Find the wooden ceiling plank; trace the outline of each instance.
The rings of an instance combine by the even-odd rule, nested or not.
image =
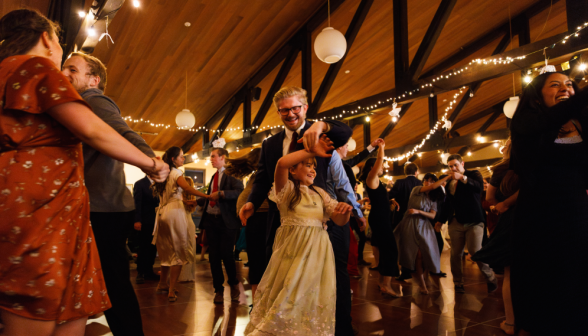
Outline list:
[[[398,121],[396,122],[390,121],[389,123],[380,135],[380,137],[378,138],[384,139],[394,128],[397,125]],[[412,105],[412,101],[411,103],[408,103],[401,106],[401,110],[399,114],[398,120],[405,114]]]
[[[423,68],[427,61],[455,5],[458,0],[442,0],[428,29],[423,40],[422,40],[418,50],[411,63],[409,69],[411,78],[410,79],[411,82],[418,80]]]
[[[433,76],[448,69],[452,66],[465,59],[503,34],[509,35],[509,23],[507,22],[490,31],[473,42],[463,47],[457,52],[426,72],[422,77],[425,78]],[[554,3],[558,2],[560,0],[541,0],[530,7],[512,19],[512,23],[514,27],[517,27],[518,22],[522,20],[527,20],[531,17],[550,7]],[[512,34],[517,35],[518,31],[514,30]]]
[[[345,34],[345,38],[347,42],[347,49],[345,54],[342,59],[335,63],[330,65],[328,70],[314,99],[308,110],[307,114],[308,118],[315,118],[323,103],[340,69],[351,49],[359,31],[374,1],[375,0],[362,0],[358,7],[352,20]]]

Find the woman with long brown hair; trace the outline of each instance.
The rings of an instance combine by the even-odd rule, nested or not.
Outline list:
[[[207,195],[195,189],[188,184],[179,167],[183,166],[185,159],[181,148],[174,146],[168,149],[163,156],[163,160],[170,166],[171,170],[166,182],[154,183],[152,187],[154,194],[160,198],[160,205],[157,211],[153,242],[157,247],[161,265],[161,274],[160,281],[156,290],[157,293],[168,293],[168,301],[173,302],[177,300],[176,287],[183,265],[195,262],[195,253],[194,226],[193,222],[188,220],[184,204],[193,205],[196,201],[184,201],[182,195],[183,191],[195,196],[209,198]]]
[[[583,131],[588,125],[587,111],[588,103],[588,89],[579,90],[577,85],[564,73],[547,73],[538,76],[525,88],[511,124],[512,148],[510,166],[520,178],[520,186],[514,218],[513,235],[513,257],[511,267],[511,279],[513,306],[517,326],[534,335],[580,335],[586,333],[585,318],[588,314],[588,289],[585,284],[588,273],[588,269],[584,264],[588,258],[588,251],[585,246],[588,238],[587,184],[588,142],[583,140]],[[568,294],[546,292],[546,285],[537,272],[553,266],[565,271],[565,285],[572,291]]]
[[[81,141],[116,159],[139,167],[152,178],[159,181],[165,179],[168,169],[162,160],[149,158],[94,114],[60,71],[63,52],[58,39],[58,26],[34,10],[22,9],[10,12],[0,19],[0,122],[0,210],[2,217],[0,224],[0,292],[0,318],[5,325],[4,335],[83,335],[87,317],[108,309],[111,305],[107,293],[89,219],[89,197],[84,181]]]

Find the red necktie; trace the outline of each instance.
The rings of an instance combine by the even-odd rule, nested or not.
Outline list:
[[[292,152],[296,151],[296,147],[298,139],[298,133],[293,131],[292,138],[291,142],[289,146],[288,153],[292,153]]]
[[[218,191],[218,172],[214,175],[213,182],[213,187],[212,192],[211,194]],[[209,203],[211,207],[214,207],[216,204],[216,202],[212,200],[211,199]]]

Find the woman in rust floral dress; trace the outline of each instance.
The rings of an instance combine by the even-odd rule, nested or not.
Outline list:
[[[93,113],[59,70],[63,53],[56,32],[56,26],[36,11],[23,9],[10,12],[0,20],[0,219],[0,317],[5,325],[4,335],[83,335],[87,317],[107,309],[110,305],[89,220],[89,196],[84,184],[81,140],[117,159],[137,166],[152,175],[166,175],[165,164],[159,160],[152,160],[129,143]]]

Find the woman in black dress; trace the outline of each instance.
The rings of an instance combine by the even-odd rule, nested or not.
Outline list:
[[[392,277],[398,275],[399,271],[397,262],[398,258],[398,251],[390,220],[391,214],[389,202],[385,186],[378,178],[383,175],[384,168],[383,167],[385,143],[381,143],[378,149],[378,154],[377,158],[371,158],[367,160],[363,168],[360,178],[364,185],[371,203],[371,210],[369,216],[369,223],[372,230],[372,237],[378,237],[379,245],[379,261],[378,270],[380,274],[379,285],[382,295],[386,297],[399,297],[390,285]]]
[[[520,178],[520,187],[513,227],[513,256],[511,268],[511,279],[513,303],[517,326],[534,335],[580,335],[586,333],[585,319],[588,314],[588,287],[585,282],[588,277],[588,268],[585,264],[588,259],[588,250],[586,246],[588,239],[588,200],[586,181],[587,143],[582,140],[582,126],[587,127],[586,110],[588,103],[588,90],[580,91],[567,75],[560,73],[547,73],[536,77],[525,89],[511,124],[512,142],[511,166]],[[546,288],[542,275],[547,266],[565,271],[565,292],[555,292]]]
[[[503,150],[503,160],[498,163],[493,169],[493,174],[488,186],[485,200],[488,204],[490,212],[497,216],[497,224],[487,243],[477,252],[470,258],[474,261],[479,261],[490,265],[493,270],[504,269],[504,276],[502,290],[506,318],[500,325],[501,329],[508,335],[515,335],[515,318],[513,310],[511,290],[511,272],[510,272],[512,260],[512,233],[514,222],[515,207],[518,196],[518,191],[519,187],[518,176],[510,168],[510,163],[511,141],[508,140]]]

